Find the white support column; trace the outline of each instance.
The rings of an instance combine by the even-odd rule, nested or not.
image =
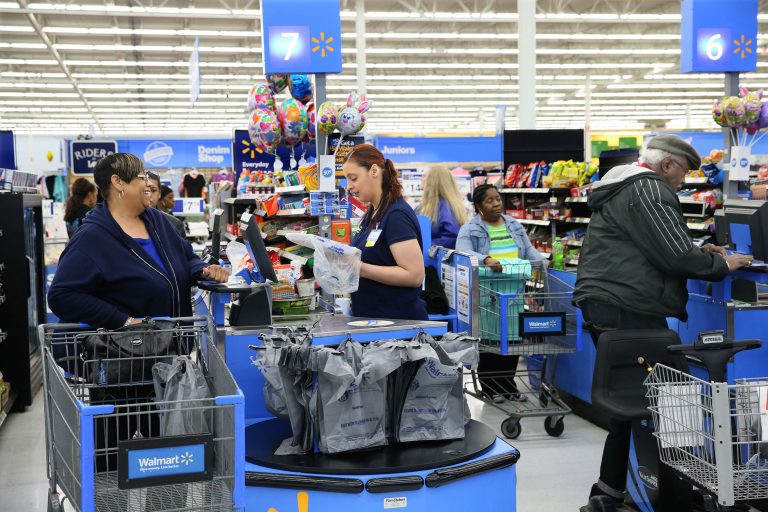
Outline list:
[[[584,136],[585,162],[590,163],[593,156],[592,154],[591,133],[591,103],[592,99],[591,92],[592,86],[591,77],[589,74],[587,77],[585,89],[585,121]]]
[[[365,4],[364,0],[356,0],[356,20],[355,18],[356,34],[357,90],[359,95],[366,95],[366,47],[365,34],[366,30],[365,21]]]
[[[536,0],[518,0],[518,31],[519,35],[518,44],[518,62],[519,66],[518,73],[519,97],[518,116],[520,129],[536,129],[536,18]]]

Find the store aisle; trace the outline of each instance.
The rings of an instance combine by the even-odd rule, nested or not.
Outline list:
[[[545,433],[542,419],[524,419],[521,437],[511,443],[520,450],[522,455],[518,467],[518,512],[571,512],[581,506],[596,474],[605,435],[604,431],[575,416],[568,416],[566,420],[566,430],[560,438],[551,438]],[[41,512],[46,510],[47,489],[42,395],[38,394],[33,405],[24,413],[12,413],[0,430],[0,512]],[[474,417],[488,424],[499,434],[499,427],[505,416],[497,410],[470,397],[470,406]]]
[[[586,497],[597,476],[606,432],[583,419],[571,414],[565,418],[565,429],[560,438],[552,438],[544,431],[543,418],[522,419],[522,433],[517,439],[507,441],[521,451],[521,458],[517,465],[517,512],[573,512],[586,503]],[[473,417],[489,425],[500,437],[500,424],[506,417],[502,412],[469,396],[469,402]]]
[[[44,418],[43,395],[39,392],[27,412],[10,414],[0,430],[0,512],[42,512],[46,511],[47,495],[47,482],[45,462]]]

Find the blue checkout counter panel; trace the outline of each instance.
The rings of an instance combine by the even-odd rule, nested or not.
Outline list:
[[[689,344],[693,343],[701,331],[723,330],[728,338],[736,340],[757,339],[763,341],[763,347],[736,355],[728,368],[728,378],[730,382],[738,378],[760,378],[768,376],[768,302],[764,305],[752,305],[733,301],[731,293],[734,279],[761,284],[768,281],[768,274],[742,271],[730,276],[720,283],[689,280],[688,322],[683,322],[673,318],[668,320],[669,327],[678,333],[682,342]],[[591,405],[591,391],[596,351],[589,332],[582,330],[579,352],[559,356],[555,376],[555,384],[558,389]],[[556,271],[559,279],[570,284],[575,284],[576,274]]]

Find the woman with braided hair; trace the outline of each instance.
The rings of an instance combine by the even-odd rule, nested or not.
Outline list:
[[[488,183],[474,188],[472,200],[477,215],[468,222],[460,229],[456,245],[458,251],[475,255],[481,264],[486,266],[494,272],[502,272],[502,261],[520,259],[536,262],[544,261],[544,257],[534,249],[522,225],[515,219],[503,214],[503,201],[497,189]],[[482,391],[496,402],[500,403],[507,399],[523,401],[527,398],[519,392],[514,381],[514,373],[520,356],[511,356],[482,352],[478,369],[478,375]]]

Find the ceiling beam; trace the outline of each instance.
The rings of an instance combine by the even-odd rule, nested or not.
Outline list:
[[[47,47],[49,52],[57,62],[58,66],[64,73],[67,77],[91,116],[92,116],[94,123],[103,134],[103,127],[94,111],[86,98],[77,81],[72,75],[59,52],[55,49],[52,42],[43,29],[35,14],[31,13],[26,13],[26,17],[38,35]],[[17,0],[17,3],[25,10],[28,6],[28,0]]]

